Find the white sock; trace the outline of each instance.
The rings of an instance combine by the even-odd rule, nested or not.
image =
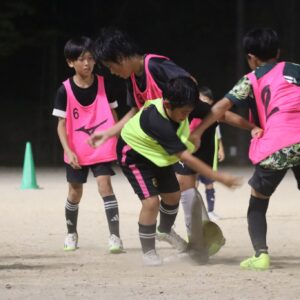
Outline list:
[[[191,223],[192,213],[193,201],[195,197],[195,188],[191,188],[181,192],[181,197],[180,201],[182,205],[184,213],[186,228],[188,236],[192,235],[191,234]]]

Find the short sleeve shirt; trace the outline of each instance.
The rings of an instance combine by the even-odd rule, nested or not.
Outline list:
[[[93,82],[91,86],[87,88],[81,88],[76,85],[72,77],[70,78],[70,82],[72,90],[77,100],[81,105],[86,106],[92,104],[96,97],[98,89],[98,81],[96,75]],[[66,90],[63,84],[62,84],[57,91],[56,96],[54,102],[54,107],[52,115],[57,117],[66,118],[67,96]],[[113,90],[114,90],[112,85],[104,76],[104,83],[106,95],[109,103],[112,109],[118,107],[118,103],[115,97]]]
[[[140,125],[143,131],[148,135],[159,143],[169,155],[172,155],[186,150],[187,148],[182,142],[176,133],[178,129],[179,124],[169,119],[164,118],[159,112],[155,106],[156,105],[151,105],[141,113],[140,121]]]
[[[268,157],[259,163],[260,166],[271,169],[283,169],[295,166],[300,164],[300,153],[299,155],[300,144],[296,144],[291,146],[281,149],[272,154]],[[236,105],[248,105],[251,111],[254,118],[255,123],[259,126],[257,111],[253,92],[251,82],[246,75],[240,79],[236,85],[224,96],[232,101]],[[283,72],[283,75],[287,82],[300,86],[300,65],[288,62],[285,65]],[[259,67],[253,71],[258,79],[263,76],[273,68],[277,64],[266,64]]]

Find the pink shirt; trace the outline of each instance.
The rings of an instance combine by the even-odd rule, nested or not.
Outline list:
[[[249,151],[249,157],[254,164],[256,164],[275,152],[283,148],[300,142],[300,87],[290,83],[284,78],[283,73],[285,62],[281,62],[266,74],[257,80],[256,76],[252,72],[247,75],[252,85],[259,117],[260,124],[264,131],[262,138],[252,138]]]
[[[146,87],[144,91],[140,91],[140,90],[137,85],[134,74],[131,74],[131,78],[133,89],[133,95],[135,99],[136,104],[139,109],[144,105],[145,101],[160,98],[162,98],[162,92],[154,80],[149,70],[149,60],[152,58],[159,58],[170,59],[166,57],[153,54],[147,54],[145,58],[144,65],[146,77]]]
[[[104,83],[104,79],[100,76],[96,76],[98,83],[98,89],[96,97],[92,104],[87,106],[82,106],[75,97],[70,84],[69,79],[63,82],[66,90],[67,97],[66,120],[66,129],[68,144],[72,151],[77,155],[80,165],[91,165],[102,162],[107,162],[116,160],[116,145],[117,139],[114,137],[110,139],[105,143],[99,147],[95,149],[87,144],[87,140],[92,133],[104,130],[114,125],[115,123],[105,92]],[[66,155],[64,155],[64,161],[68,164],[68,159]]]

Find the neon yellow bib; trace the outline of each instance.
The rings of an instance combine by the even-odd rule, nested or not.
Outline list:
[[[121,132],[121,136],[126,143],[133,149],[137,152],[151,161],[156,165],[160,167],[168,166],[173,164],[179,161],[179,158],[175,155],[169,155],[159,143],[143,131],[140,125],[140,119],[143,109],[141,109],[135,116],[128,121],[124,127]],[[190,132],[188,119],[186,119],[180,123],[176,133],[182,142],[187,147],[188,151],[193,152],[194,150],[194,146],[188,139]],[[168,119],[163,107],[162,99],[158,99],[152,100],[147,101],[144,105],[144,109],[145,108],[151,105],[155,105],[158,111],[162,116],[163,118]]]

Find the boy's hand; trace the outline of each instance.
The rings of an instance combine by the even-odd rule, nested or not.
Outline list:
[[[101,145],[107,141],[110,137],[110,136],[107,131],[100,131],[102,132],[97,132],[92,134],[88,140],[88,144],[92,147],[95,148]]]
[[[229,174],[225,173],[219,173],[221,177],[219,180],[219,182],[220,182],[229,188],[234,189],[241,186],[243,184],[242,179],[242,177],[233,176]]]
[[[71,151],[70,151],[65,154],[67,154],[70,166],[74,169],[81,169],[81,166],[79,164],[78,159],[75,153]]]
[[[221,148],[219,148],[218,153],[218,161],[220,162],[224,161],[225,157],[225,154],[223,149]]]
[[[264,130],[262,128],[258,127],[254,127],[251,131],[251,134],[252,138],[261,138],[263,136]]]

